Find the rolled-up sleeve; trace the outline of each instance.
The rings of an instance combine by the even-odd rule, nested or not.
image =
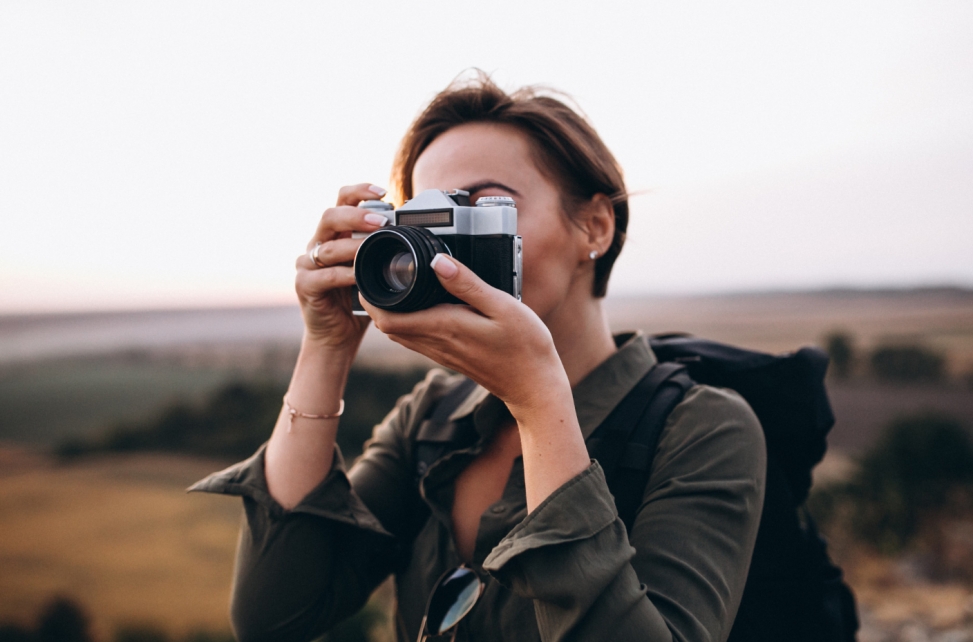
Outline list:
[[[516,593],[533,600],[541,639],[546,641],[629,640],[698,640],[719,642],[727,638],[743,591],[761,512],[765,480],[766,456],[762,430],[750,407],[733,392],[697,385],[670,415],[660,440],[649,481],[630,535],[619,518],[603,473],[597,462],[560,488],[508,534],[484,561],[484,568]]]
[[[414,523],[424,509],[408,465],[407,433],[414,428],[414,421],[445,388],[446,374],[435,370],[377,426],[361,457],[348,474],[337,446],[330,473],[290,511],[283,508],[269,493],[264,472],[264,446],[248,460],[214,474],[192,486],[189,491],[221,493],[243,497],[246,521],[241,530],[234,576],[230,615],[238,640],[287,642],[309,640],[360,609],[378,584],[394,570],[398,556],[408,547]]]
[[[267,491],[263,470],[263,447],[250,460],[206,478],[189,490],[242,496],[246,520],[240,532],[231,603],[231,620],[238,640],[307,640],[358,610],[387,572],[382,563],[389,554],[392,538],[352,489],[337,450],[332,468],[326,478],[297,505],[289,511],[282,508]]]

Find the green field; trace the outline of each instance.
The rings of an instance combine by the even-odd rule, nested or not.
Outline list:
[[[152,416],[174,401],[199,402],[221,384],[242,375],[238,369],[214,366],[194,367],[175,362],[128,355],[109,355],[100,357],[52,359],[0,367],[0,441],[11,441],[39,446],[47,446],[69,437],[76,437],[107,429],[118,423],[142,420]]]

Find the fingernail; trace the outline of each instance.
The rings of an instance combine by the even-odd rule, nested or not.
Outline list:
[[[368,223],[380,227],[385,225],[388,223],[388,219],[382,215],[373,213],[369,213],[364,216],[364,220]]]
[[[387,192],[386,190],[378,186],[374,185],[369,185],[368,190],[380,197],[384,197]]]
[[[431,266],[437,274],[445,278],[451,278],[457,274],[458,270],[455,264],[442,253],[437,253],[430,264]]]

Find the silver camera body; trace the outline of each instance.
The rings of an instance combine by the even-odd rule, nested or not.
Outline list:
[[[469,193],[463,190],[444,191],[432,189],[420,193],[396,210],[383,201],[365,201],[359,206],[388,217],[388,225],[365,236],[355,258],[355,276],[358,289],[369,303],[383,309],[405,312],[428,308],[439,303],[461,302],[443,289],[429,264],[436,253],[448,254],[468,267],[489,285],[520,299],[522,280],[522,239],[517,233],[517,212],[515,202],[509,196],[480,197],[474,206],[470,204]],[[366,314],[355,298],[353,302],[355,314]]]

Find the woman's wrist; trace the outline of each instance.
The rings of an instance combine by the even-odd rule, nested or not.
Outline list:
[[[305,329],[302,341],[298,361],[305,360],[320,361],[349,369],[357,354],[361,341],[362,336],[349,340],[337,341],[332,337],[320,337]]]
[[[357,352],[356,348],[338,347],[318,342],[305,334],[287,395],[290,403],[306,413],[319,414],[333,414],[340,403],[351,367]]]
[[[556,414],[559,408],[563,408],[574,414],[573,396],[568,378],[559,360],[544,370],[530,377],[528,382],[517,387],[516,397],[504,400],[511,414],[518,423],[533,423],[535,419]]]

